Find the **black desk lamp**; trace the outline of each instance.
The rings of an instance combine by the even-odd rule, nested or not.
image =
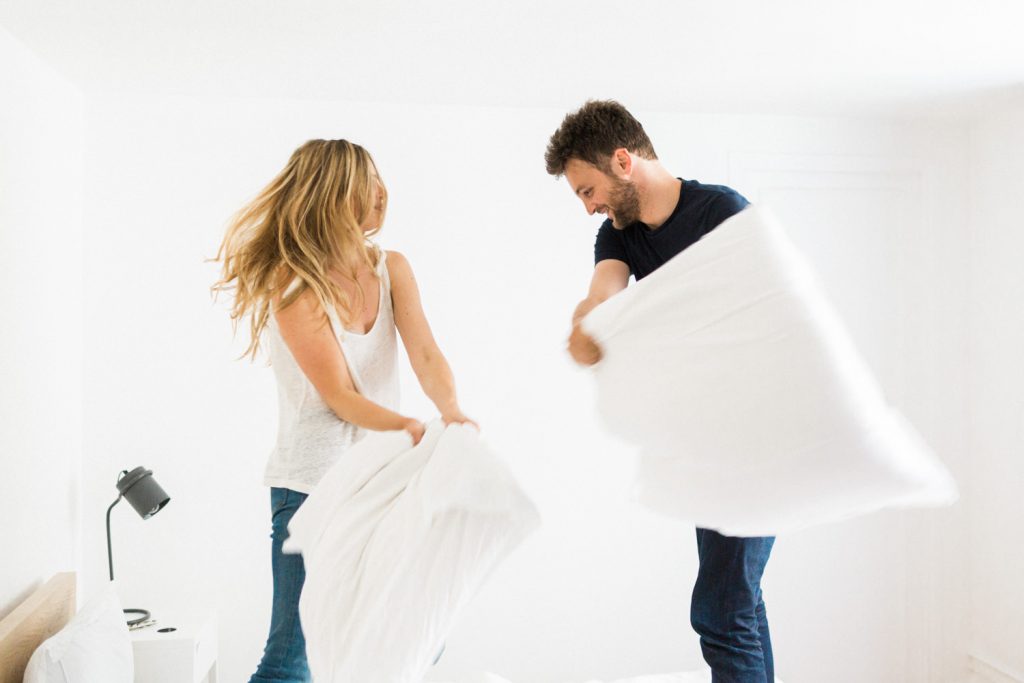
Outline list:
[[[111,546],[110,523],[110,514],[112,509],[124,497],[144,520],[149,518],[161,510],[171,500],[152,476],[152,471],[140,466],[130,471],[125,470],[120,473],[116,485],[120,495],[108,508],[106,516],[108,562],[110,581],[114,580]],[[151,615],[146,609],[123,609],[126,614],[139,614],[139,617],[127,620],[128,625],[132,626],[148,619]]]

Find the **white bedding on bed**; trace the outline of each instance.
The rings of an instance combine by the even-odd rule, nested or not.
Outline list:
[[[647,675],[623,679],[616,679],[606,683],[711,683],[711,674],[709,668],[698,671]],[[437,681],[433,683],[512,683],[512,682],[495,674],[487,672],[480,672],[461,677],[456,681]],[[582,683],[604,683],[596,679],[591,679]],[[775,677],[775,683],[782,683],[781,679]]]

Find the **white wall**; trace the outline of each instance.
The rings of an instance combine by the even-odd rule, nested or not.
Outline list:
[[[978,681],[1003,681],[998,671],[1024,682],[1024,583],[1024,545],[1020,542],[1024,520],[1024,395],[1020,389],[1024,381],[1024,269],[1021,264],[1024,237],[1024,101],[987,116],[972,127],[970,139],[972,265],[970,363],[970,484],[967,501],[970,512],[970,649]]]
[[[82,231],[81,208],[82,162],[82,96],[6,31],[0,27],[0,294],[0,456],[4,473],[0,479],[0,544],[5,559],[0,564],[0,617],[9,612],[35,588],[57,571],[75,570],[78,560],[82,393]]]
[[[221,617],[221,675],[240,680],[254,669],[265,637],[270,597],[268,494],[259,481],[276,426],[275,391],[268,367],[234,361],[245,341],[231,342],[225,302],[212,306],[207,292],[217,268],[203,259],[214,254],[227,217],[276,173],[294,147],[310,137],[349,137],[372,150],[392,195],[382,243],[406,253],[418,275],[429,317],[456,373],[466,411],[481,421],[485,435],[508,460],[542,510],[546,525],[497,572],[451,637],[437,677],[486,668],[519,682],[546,683],[698,668],[703,662],[688,623],[689,596],[696,568],[692,527],[642,513],[624,500],[629,464],[625,449],[602,434],[593,414],[588,374],[573,367],[562,351],[570,314],[588,284],[597,219],[587,217],[566,186],[543,173],[543,149],[564,110],[410,107],[291,101],[120,100],[95,97],[88,106],[86,283],[85,578],[92,584],[104,577],[102,510],[113,497],[116,472],[144,463],[173,497],[167,509],[145,523],[126,510],[115,510],[115,556],[124,600],[166,613],[190,604],[215,606]],[[639,113],[668,169],[686,177],[733,184],[743,193],[778,204],[814,260],[828,273],[827,284],[890,392],[955,471],[960,472],[964,435],[964,378],[964,225],[967,212],[966,140],[957,127],[829,119]],[[789,683],[954,680],[964,652],[959,616],[965,567],[959,507],[943,512],[885,513],[780,539],[764,580],[779,673]],[[406,370],[403,376],[404,410],[424,418],[433,415]],[[850,201],[862,202],[836,226],[815,218]],[[861,260],[828,267],[847,242]]]

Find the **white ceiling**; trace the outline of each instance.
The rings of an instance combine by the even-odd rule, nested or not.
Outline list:
[[[834,114],[962,114],[1024,88],[1024,0],[648,0],[450,1],[364,0],[360,2],[315,0],[0,0],[0,24],[86,91],[491,105],[571,107],[590,97],[616,97],[636,109]]]

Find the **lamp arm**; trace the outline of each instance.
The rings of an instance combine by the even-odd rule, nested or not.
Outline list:
[[[106,515],[106,531],[107,539],[108,563],[110,582],[114,580],[112,560],[110,525],[110,515],[113,508],[123,497],[119,495],[117,499],[109,506]]]

